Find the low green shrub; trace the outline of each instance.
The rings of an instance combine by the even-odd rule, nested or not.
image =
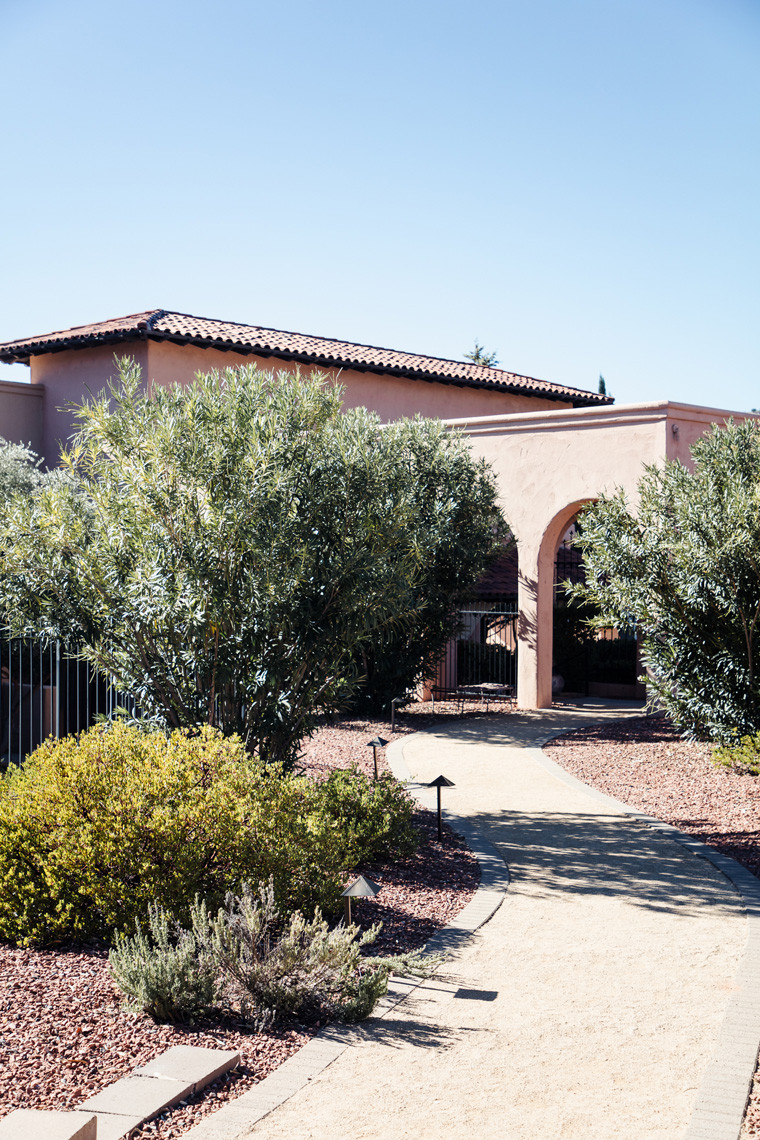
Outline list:
[[[356,772],[335,774],[320,784],[261,764],[247,754],[240,740],[209,728],[176,731],[168,736],[116,721],[73,738],[43,743],[20,770],[13,770],[0,783],[0,937],[24,944],[46,944],[94,936],[110,940],[115,931],[132,931],[153,902],[185,922],[196,894],[214,908],[243,881],[272,881],[277,904],[286,912],[321,910],[336,914],[345,877],[357,864],[394,850],[404,853],[414,844],[410,802],[396,783],[386,778],[375,785]]]
[[[383,775],[376,781],[364,777],[355,766],[347,769],[336,769],[315,788],[315,796],[323,812],[334,822],[344,849],[343,860],[346,867],[352,868],[365,861],[371,862],[390,856],[404,857],[414,851],[418,844],[417,833],[412,823],[413,803],[401,784],[391,775]]]
[[[132,929],[153,900],[177,913],[198,893],[225,891],[244,848],[234,806],[243,799],[251,779],[241,744],[204,729],[192,738],[187,732],[147,733],[118,722],[109,727],[100,725],[79,737],[46,742],[32,754],[21,770],[10,770],[0,786],[0,937],[29,944],[94,936],[107,937],[113,929]]]
[[[730,768],[743,774],[760,775],[760,733],[752,735],[745,735],[738,739],[738,733],[734,732],[734,739],[714,748],[712,755],[712,760],[716,765]]]
[[[179,1022],[188,1021],[214,1007],[221,996],[216,964],[212,957],[204,951],[193,930],[178,929],[162,906],[154,904],[149,908],[147,933],[138,924],[135,935],[130,937],[117,933],[115,944],[109,955],[109,965],[114,979],[134,1009],[148,1012],[159,1022]]]
[[[367,1016],[386,989],[391,966],[377,959],[367,962],[360,951],[377,937],[378,925],[362,934],[355,925],[330,928],[317,908],[310,922],[298,910],[285,922],[276,905],[272,882],[255,892],[245,883],[239,896],[230,892],[214,917],[197,898],[191,912],[191,930],[181,928],[160,906],[150,909],[148,935],[138,929],[134,936],[120,935],[108,958],[112,976],[132,1004],[160,1021],[177,1020],[210,1011],[217,1003],[260,1028],[276,1020],[298,1017],[306,1020],[325,1015],[352,1022]],[[169,927],[174,928],[174,941],[168,938]]]

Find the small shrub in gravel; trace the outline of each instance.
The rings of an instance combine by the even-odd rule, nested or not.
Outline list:
[[[376,781],[365,778],[354,765],[346,769],[337,769],[317,785],[317,796],[327,815],[335,821],[345,852],[345,866],[353,868],[363,861],[373,861],[388,857],[403,858],[415,851],[420,840],[412,822],[413,804],[408,794],[392,775],[383,775]]]
[[[108,960],[114,980],[135,1006],[160,1021],[175,1020],[209,1010],[218,1002],[260,1029],[281,1018],[311,1020],[321,1014],[352,1022],[367,1016],[387,987],[390,965],[378,959],[362,960],[361,949],[375,940],[379,928],[374,926],[362,933],[353,925],[330,928],[318,909],[310,922],[297,910],[286,922],[276,906],[272,882],[259,888],[258,897],[247,883],[238,896],[230,892],[214,917],[198,899],[192,909],[192,929],[182,929],[159,907],[150,908],[149,935],[139,930],[133,937],[119,936]],[[173,924],[174,938],[168,936]]]
[[[240,740],[207,727],[193,733],[180,729],[168,736],[119,722],[59,741],[48,741],[35,751],[24,766],[0,781],[0,938],[30,946],[95,937],[111,941],[115,931],[132,931],[153,902],[185,922],[196,894],[214,908],[243,881],[273,881],[275,896],[283,910],[338,912],[345,876],[359,863],[396,850],[403,854],[414,846],[411,801],[390,777],[373,784],[359,772],[337,773],[321,783],[259,763],[247,754]]]
[[[147,933],[138,926],[133,938],[117,934],[115,946],[108,955],[111,973],[122,992],[129,997],[131,1006],[138,1011],[150,1013],[157,1021],[174,1023],[192,1020],[215,1005],[219,995],[216,963],[200,944],[194,930],[177,929],[167,912],[155,903],[149,908]]]

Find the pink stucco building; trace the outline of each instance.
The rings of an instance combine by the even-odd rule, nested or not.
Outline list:
[[[491,462],[500,485],[503,509],[518,542],[518,703],[525,708],[551,705],[554,569],[557,546],[579,509],[601,492],[620,485],[633,492],[644,465],[676,458],[689,463],[689,446],[714,423],[744,418],[742,413],[664,402],[616,407],[610,397],[483,366],[159,310],[152,311],[0,344],[0,361],[28,363],[31,383],[0,382],[0,437],[29,444],[53,466],[72,429],[71,413],[65,407],[103,389],[114,372],[114,356],[128,355],[139,362],[146,384],[186,383],[196,372],[252,363],[268,368],[323,371],[345,388],[345,406],[365,405],[386,420],[417,414],[439,417],[468,434],[473,451]]]

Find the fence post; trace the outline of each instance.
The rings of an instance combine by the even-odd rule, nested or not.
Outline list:
[[[60,674],[61,652],[60,639],[56,643],[56,675],[55,698],[55,738],[60,740]]]

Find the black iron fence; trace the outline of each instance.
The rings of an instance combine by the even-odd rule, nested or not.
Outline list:
[[[58,642],[44,644],[38,641],[19,639],[7,639],[0,636],[0,767],[20,762],[48,736],[60,737],[79,732],[91,726],[102,716],[111,717],[118,706],[135,713],[135,701],[119,691],[113,683],[79,655],[75,649],[67,648]]]
[[[460,612],[461,628],[457,639],[449,643],[446,654],[440,666],[436,684],[437,689],[454,692],[475,686],[498,686],[513,692],[516,682],[517,642],[517,607],[511,599],[500,600],[483,599],[472,603],[470,607]]]

